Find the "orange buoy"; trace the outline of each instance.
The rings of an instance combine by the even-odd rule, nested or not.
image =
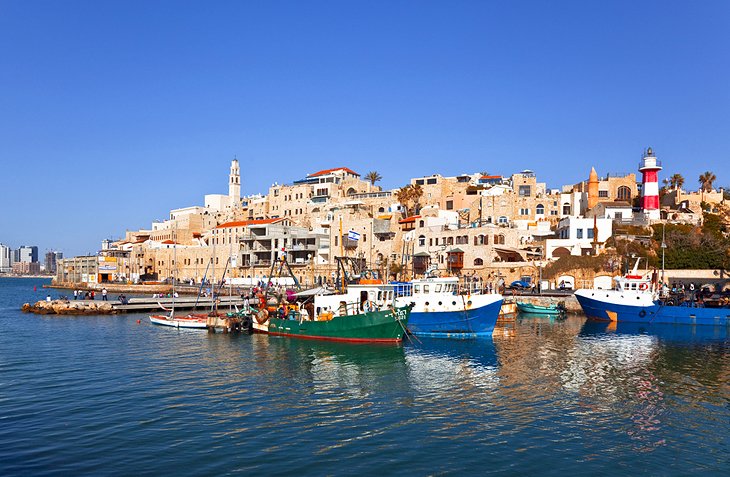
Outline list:
[[[141,324],[141,320],[139,318],[137,321],[137,324]]]

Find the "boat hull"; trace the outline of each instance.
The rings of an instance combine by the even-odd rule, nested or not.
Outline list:
[[[491,336],[500,313],[502,302],[501,296],[495,295],[481,295],[481,297],[488,297],[488,302],[480,306],[470,307],[465,305],[461,310],[441,311],[435,308],[427,311],[417,305],[411,312],[408,324],[408,331],[417,336],[452,338],[470,338]],[[477,299],[476,295],[471,297],[473,301]]]
[[[565,312],[556,306],[545,306],[535,305],[528,303],[517,302],[517,307],[520,313],[524,314],[539,315],[552,315],[556,316]]]
[[[362,313],[357,315],[337,316],[327,321],[317,321],[271,318],[268,322],[268,334],[273,335],[322,340],[350,342],[400,342],[403,338],[409,318],[410,311],[409,307],[400,307],[393,310],[386,310]]]
[[[178,328],[193,329],[206,329],[207,325],[206,321],[200,318],[172,318],[160,315],[149,316],[150,322],[156,325]]]
[[[644,297],[625,297],[619,292],[612,290],[577,290],[575,295],[588,319],[602,321],[611,321],[635,323],[653,323],[699,325],[730,326],[730,308],[712,308],[681,306],[668,306]],[[631,304],[631,298],[635,298],[638,304]]]

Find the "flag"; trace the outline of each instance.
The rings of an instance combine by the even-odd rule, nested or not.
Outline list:
[[[354,231],[350,230],[348,233],[348,239],[354,241],[358,241],[360,237],[360,234]]]

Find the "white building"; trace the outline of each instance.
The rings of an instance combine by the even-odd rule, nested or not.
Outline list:
[[[588,218],[568,216],[559,221],[556,233],[559,238],[546,240],[545,249],[547,259],[556,259],[562,256],[571,255],[591,255],[595,253],[593,248],[602,249],[605,243],[612,235],[613,220],[609,218]]]
[[[0,244],[0,273],[8,273],[12,271],[13,255],[13,250],[9,247],[1,243]]]

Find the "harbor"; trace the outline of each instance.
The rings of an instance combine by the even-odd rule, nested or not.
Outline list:
[[[59,318],[21,313],[16,303],[34,302],[46,293],[40,286],[33,292],[34,280],[0,281],[0,327],[22,332],[1,334],[3,395],[0,411],[5,423],[0,430],[0,461],[7,472],[41,474],[70,462],[79,473],[124,467],[125,472],[199,474],[237,467],[251,473],[286,473],[305,465],[307,474],[340,474],[344,465],[352,473],[368,473],[386,450],[399,443],[387,463],[405,474],[462,473],[487,466],[497,473],[509,473],[517,461],[524,470],[542,468],[546,452],[561,454],[561,473],[600,474],[608,468],[630,467],[634,473],[653,473],[659,464],[677,474],[692,473],[694,466],[685,462],[702,461],[703,473],[723,474],[727,459],[714,450],[723,443],[728,418],[726,377],[728,368],[727,331],[713,327],[626,328],[625,324],[588,323],[583,315],[569,314],[564,321],[532,316],[497,325],[490,339],[448,340],[422,337],[396,346],[338,343],[263,335],[217,334],[153,326],[144,313]],[[284,434],[300,445],[272,447],[271,442]],[[175,441],[183,444],[187,452],[166,452]],[[55,450],[40,458],[39,445]],[[687,460],[673,459],[681,451]],[[464,454],[465,439],[471,452]],[[408,441],[408,452],[399,448]],[[583,460],[586,451],[595,457]],[[115,452],[123,444],[126,453]]]

